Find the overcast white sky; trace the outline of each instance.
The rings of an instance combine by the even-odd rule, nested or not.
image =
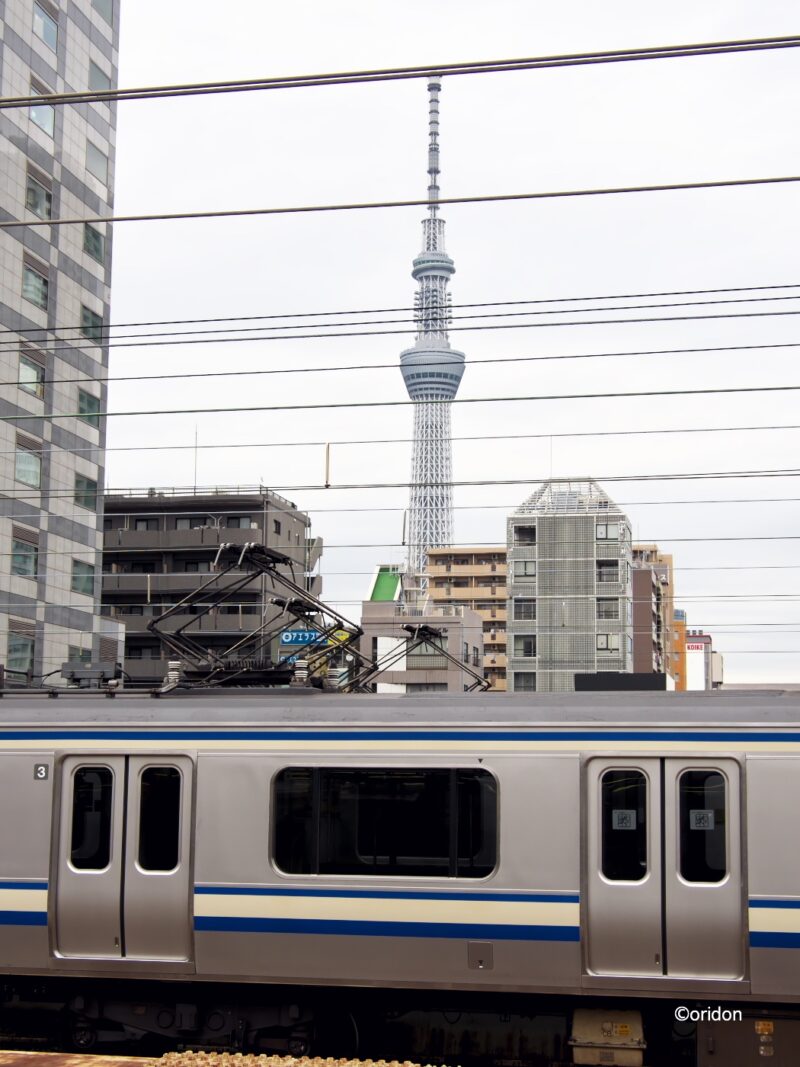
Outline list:
[[[614,482],[620,476],[795,468],[799,430],[592,437],[556,436],[583,432],[798,424],[798,392],[605,400],[533,401],[453,405],[453,435],[543,434],[538,440],[454,442],[455,481],[520,479],[520,484],[456,488],[455,539],[462,544],[505,543],[505,516],[536,488],[523,482],[550,477],[595,476],[631,518],[635,537],[675,553],[677,602],[725,655],[726,681],[800,681],[800,542],[717,539],[798,535],[797,478]],[[445,79],[441,96],[442,196],[797,175],[798,51],[786,51]],[[781,35],[796,33],[796,3],[780,0],[675,0],[668,4],[449,0],[404,3],[237,0],[223,10],[217,0],[122,0],[120,79],[121,87],[465,61]],[[799,293],[797,184],[779,186],[447,207],[447,239],[458,270],[451,286],[454,303],[587,297],[569,311],[554,303],[556,321],[636,316],[637,312],[595,313],[601,295],[798,284],[774,296]],[[427,93],[420,81],[124,103],[119,107],[116,208],[119,214],[399,199],[426,194]],[[113,451],[147,444],[192,446],[198,435],[197,485],[269,485],[312,514],[314,532],[327,542],[322,566],[325,595],[355,619],[376,562],[398,561],[407,489],[346,490],[339,484],[408,482],[412,410],[395,408],[109,418],[109,488],[195,485],[194,451]],[[270,218],[118,224],[114,237],[113,322],[410,307],[414,290],[409,267],[420,246],[420,208]],[[468,356],[459,398],[738,386],[800,385],[794,349],[512,363],[490,362],[505,357],[800,342],[797,314],[687,322],[531,327],[546,316],[517,319],[518,329],[453,331],[452,342]],[[111,411],[407,399],[398,368],[162,381],[163,374],[394,363],[412,334],[120,348],[112,351],[112,376],[155,374],[154,381],[111,384]],[[800,312],[800,299],[706,307],[705,312]],[[331,489],[312,490],[324,481],[324,448],[316,442],[400,437],[402,444],[332,445]],[[638,313],[653,317],[687,313],[667,308]]]

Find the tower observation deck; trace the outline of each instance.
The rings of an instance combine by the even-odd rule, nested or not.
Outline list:
[[[439,104],[440,80],[432,77],[429,81],[428,215],[423,221],[423,248],[413,262],[412,276],[418,285],[415,300],[416,342],[400,354],[401,370],[410,399],[414,402],[413,448],[409,516],[407,572],[410,586],[425,589],[424,573],[428,549],[451,545],[453,532],[451,427],[451,402],[456,395],[464,370],[465,354],[450,347],[448,332],[451,321],[451,299],[447,289],[449,279],[455,272],[455,264],[445,251],[445,221],[439,217]]]

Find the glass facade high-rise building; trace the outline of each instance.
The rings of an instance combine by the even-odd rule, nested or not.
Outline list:
[[[95,102],[56,106],[43,102],[0,112],[0,203],[2,207],[0,293],[2,383],[0,390],[0,661],[7,670],[37,678],[58,670],[65,660],[117,659],[119,628],[99,615],[106,396],[112,231],[107,224],[90,221],[60,226],[47,224],[59,218],[89,219],[112,214],[116,104]],[[0,5],[0,93],[5,99],[117,87],[119,0],[4,0]]]

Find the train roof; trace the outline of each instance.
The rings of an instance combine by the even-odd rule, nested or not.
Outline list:
[[[6,725],[78,725],[102,723],[107,726],[140,724],[255,725],[286,727],[322,725],[351,726],[459,725],[463,727],[580,724],[594,725],[649,724],[689,725],[732,724],[762,726],[800,723],[800,692],[788,690],[719,691],[687,693],[665,692],[538,693],[512,694],[413,694],[348,695],[299,689],[177,691],[154,699],[150,693],[119,691],[112,700],[103,693],[60,688],[57,700],[42,692],[6,691],[0,701],[0,729]]]

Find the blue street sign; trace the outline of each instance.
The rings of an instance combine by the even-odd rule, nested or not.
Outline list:
[[[315,643],[321,636],[320,632],[315,630],[299,630],[288,630],[281,633],[280,643],[288,645],[306,645]]]

